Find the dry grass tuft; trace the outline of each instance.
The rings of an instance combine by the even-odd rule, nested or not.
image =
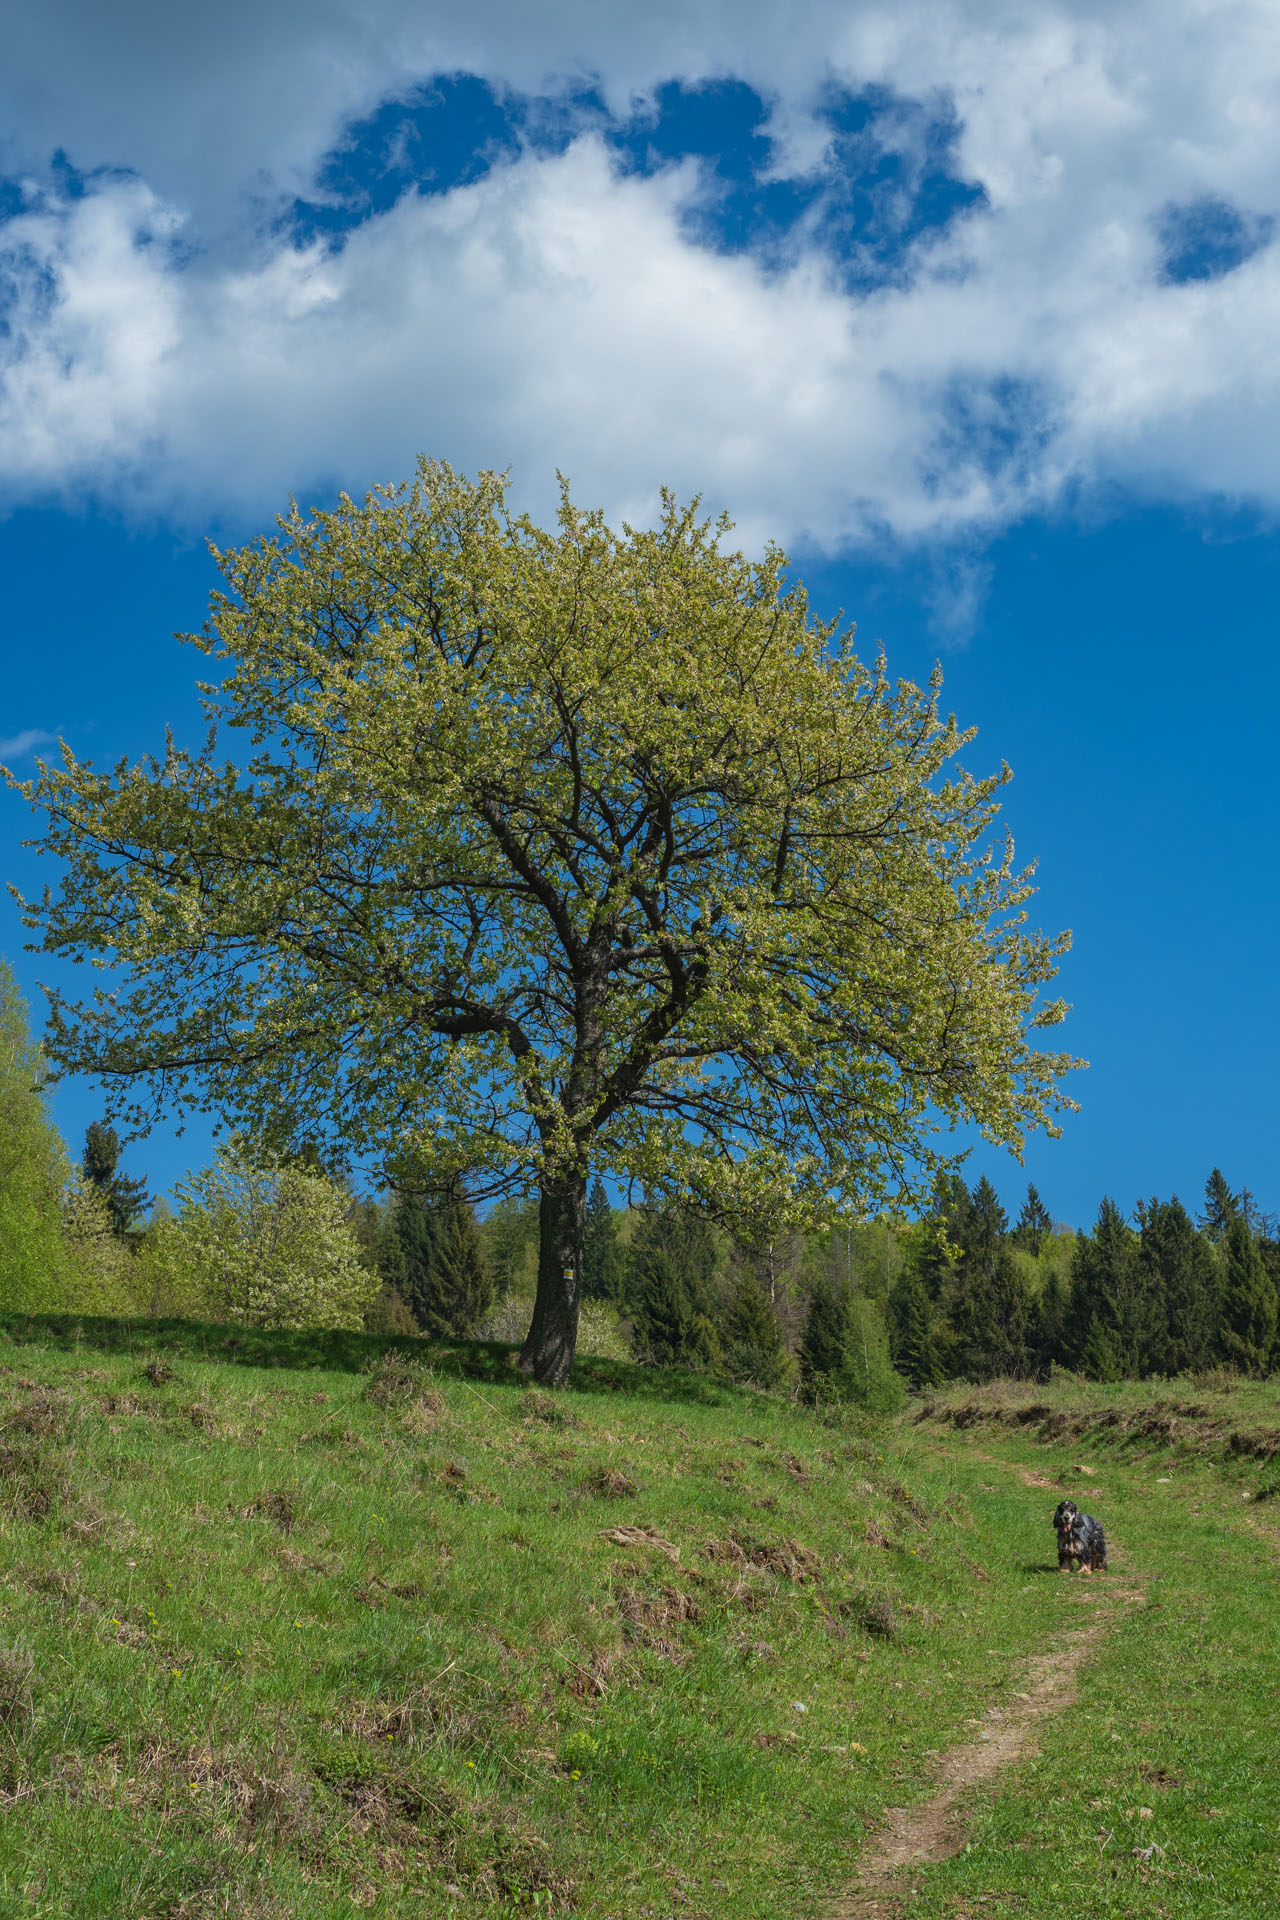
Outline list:
[[[701,1548],[706,1557],[714,1562],[728,1563],[749,1571],[767,1572],[796,1584],[802,1584],[813,1578],[820,1569],[821,1563],[818,1554],[793,1539],[767,1542],[731,1534],[722,1540],[710,1539]]]
[[[19,1641],[9,1646],[0,1645],[0,1723],[11,1730],[30,1724],[34,1716],[34,1655],[27,1643]]]
[[[565,1683],[570,1693],[580,1700],[602,1699],[609,1691],[620,1659],[616,1651],[596,1647],[592,1652],[588,1661],[575,1668]]]
[[[642,1546],[655,1549],[663,1554],[674,1563],[679,1563],[682,1549],[657,1533],[656,1529],[625,1525],[603,1530],[600,1537],[620,1545],[629,1546]]]
[[[857,1594],[840,1603],[838,1610],[843,1618],[853,1621],[874,1638],[889,1640],[896,1638],[898,1630],[897,1616],[890,1600],[883,1595]]]
[[[57,1511],[67,1497],[70,1489],[58,1470],[58,1464],[41,1444],[0,1445],[0,1509],[15,1519],[36,1522],[47,1520]]]
[[[274,1523],[284,1535],[291,1533],[297,1520],[297,1510],[293,1496],[287,1489],[275,1488],[258,1497],[242,1510],[242,1518],[265,1518]]]
[[[583,1483],[584,1490],[602,1497],[616,1498],[621,1497],[634,1497],[638,1490],[636,1481],[629,1473],[621,1469],[601,1466],[588,1475]]]
[[[343,1725],[342,1732],[355,1742],[419,1749],[444,1743],[461,1744],[475,1740],[488,1716],[456,1698],[444,1688],[433,1684],[419,1688],[397,1701],[360,1702]]]
[[[579,1424],[577,1415],[564,1399],[539,1388],[530,1388],[522,1396],[519,1408],[524,1426],[532,1426],[540,1424],[558,1428],[570,1428]]]
[[[26,1435],[43,1439],[60,1440],[67,1436],[73,1423],[73,1413],[70,1397],[66,1392],[35,1384],[29,1388],[25,1401],[5,1417],[0,1427],[7,1434]]]
[[[657,1588],[621,1588],[614,1596],[613,1607],[624,1623],[628,1638],[673,1658],[672,1645],[667,1636],[675,1629],[698,1622],[702,1617],[702,1606],[691,1594],[665,1584]]]
[[[383,1353],[368,1374],[363,1396],[378,1408],[418,1406],[437,1416],[442,1412],[444,1403],[434,1384],[434,1375],[431,1369],[415,1358],[406,1355],[398,1349],[392,1348]]]

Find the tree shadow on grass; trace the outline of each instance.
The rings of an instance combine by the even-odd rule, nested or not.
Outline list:
[[[257,1368],[362,1373],[393,1349],[420,1360],[441,1375],[522,1391],[529,1385],[518,1369],[519,1348],[508,1343],[436,1340],[340,1330],[279,1331],[172,1319],[117,1319],[66,1313],[39,1315],[0,1313],[0,1341],[59,1350],[154,1354],[158,1349],[194,1361],[220,1362]],[[574,1393],[610,1395],[618,1393],[658,1402],[719,1406],[735,1401],[757,1401],[761,1396],[696,1374],[583,1355],[576,1361],[567,1390]]]

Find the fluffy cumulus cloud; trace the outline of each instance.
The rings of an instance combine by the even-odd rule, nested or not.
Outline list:
[[[893,6],[678,4],[642,10],[476,0],[466,9],[385,3],[163,10],[147,0],[110,9],[52,0],[25,12],[0,85],[8,103],[7,215],[0,224],[0,489],[9,501],[86,489],[191,519],[260,517],[289,493],[404,476],[419,448],[471,465],[513,465],[524,497],[543,507],[558,465],[582,497],[643,518],[663,481],[730,506],[745,531],[828,545],[964,534],[1085,492],[1229,496],[1273,508],[1280,500],[1280,256],[1271,228],[1280,169],[1280,19],[1271,0],[1133,0],[1103,8],[900,0]],[[492,164],[445,191],[406,190],[335,234],[290,218],[296,199],[324,199],[325,162],[352,123],[438,74],[462,70],[533,99],[595,94],[554,144],[518,139]],[[757,89],[769,112],[763,176],[807,185],[806,213],[770,248],[713,243],[723,183],[698,159],[625,166],[608,131],[668,83],[732,77]],[[860,236],[817,216],[847,162],[829,110],[835,88],[874,101],[879,147],[903,157],[924,126],[950,122],[949,173],[967,192],[952,218],[910,225],[878,275],[850,275]],[[73,171],[48,170],[58,148]]]

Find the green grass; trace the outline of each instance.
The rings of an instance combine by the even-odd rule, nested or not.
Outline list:
[[[1069,1489],[1105,1522],[1112,1544],[1110,1581],[1140,1592],[1145,1603],[1109,1606],[1110,1631],[1082,1672],[1079,1703],[1047,1728],[1041,1751],[977,1802],[967,1853],[917,1879],[922,1891],[902,1909],[913,1920],[997,1910],[1039,1916],[1069,1903],[1097,1916],[1272,1917],[1280,1910],[1280,1832],[1276,1822],[1275,1745],[1280,1706],[1276,1593],[1280,1538],[1270,1467],[1246,1448],[1227,1449],[1225,1469],[1207,1469],[1226,1434],[1265,1432],[1280,1416],[1280,1395],[1274,1382],[1249,1385],[1170,1383],[1104,1389],[1067,1384],[1054,1393],[1048,1437],[990,1440],[1020,1427],[1009,1409],[1044,1401],[1044,1391],[1008,1388],[948,1396],[951,1406],[979,1407],[987,1419],[935,1442],[950,1460],[966,1453],[979,1475],[1012,1467]],[[1055,1581],[1065,1607],[1084,1598],[1070,1581]],[[1177,1407],[1172,1433],[1157,1423]]]
[[[858,1849],[885,1809],[928,1793],[930,1761],[1015,1683],[1016,1661],[1080,1619],[1075,1586],[1052,1576],[1051,1494],[1026,1487],[1009,1462],[1052,1477],[1084,1459],[1016,1428],[827,1420],[766,1397],[605,1361],[585,1365],[562,1396],[525,1391],[503,1347],[434,1350],[432,1371],[385,1354],[400,1343],[354,1336],[234,1336],[221,1328],[9,1320],[0,1343],[0,1915],[328,1916],[509,1914],[798,1916],[821,1912],[856,1875]],[[1080,1885],[1099,1913],[1274,1913],[1274,1825],[1267,1827],[1276,1543],[1266,1503],[1241,1501],[1246,1467],[1152,1466],[1075,1436],[1094,1461],[1122,1574],[1146,1588],[1083,1673],[1081,1706],[1052,1725],[1043,1752],[975,1802],[972,1852],[917,1879],[919,1915],[984,1911],[977,1895],[998,1890],[1017,1913],[1056,1913]],[[1143,1864],[1122,1842],[1163,1847]]]

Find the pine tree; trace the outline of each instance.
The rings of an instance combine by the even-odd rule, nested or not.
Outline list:
[[[912,1264],[903,1267],[890,1293],[888,1326],[893,1366],[912,1386],[927,1387],[937,1384],[943,1375],[934,1337],[930,1304],[923,1281]]]
[[[1042,1242],[1052,1229],[1052,1219],[1033,1183],[1028,1185],[1027,1195],[1012,1237],[1034,1257],[1038,1258]]]
[[[846,1294],[836,1291],[825,1276],[820,1275],[813,1285],[806,1325],[799,1356],[801,1375],[806,1394],[813,1398],[835,1390],[838,1377],[847,1363],[851,1334],[851,1323]]]
[[[125,1176],[117,1171],[121,1150],[120,1141],[113,1127],[101,1122],[93,1122],[87,1127],[82,1162],[84,1177],[100,1194],[105,1204],[113,1232],[122,1237],[129,1233],[149,1203],[145,1181]]]
[[[1278,1311],[1277,1291],[1255,1240],[1242,1216],[1231,1219],[1225,1235],[1225,1270],[1221,1304],[1221,1346],[1226,1359],[1246,1373],[1266,1374],[1276,1336]]]
[[[40,1088],[42,1065],[40,1052],[30,1039],[26,1006],[6,962],[0,959],[0,1306],[7,1310],[45,1311],[72,1304],[73,1280],[61,1231],[61,1193],[68,1174],[64,1145],[51,1124]]]
[[[1197,1224],[1216,1244],[1225,1238],[1231,1222],[1242,1212],[1242,1196],[1233,1195],[1224,1176],[1216,1166],[1206,1181],[1204,1210]]]
[[[1217,1350],[1219,1291],[1215,1257],[1211,1243],[1199,1234],[1176,1196],[1168,1202],[1152,1200],[1143,1210],[1138,1259],[1159,1310],[1143,1371],[1171,1375],[1204,1365]]]
[[[597,1178],[588,1197],[583,1249],[583,1290],[586,1297],[613,1302],[621,1300],[625,1285],[625,1265],[612,1209],[603,1183]]]

